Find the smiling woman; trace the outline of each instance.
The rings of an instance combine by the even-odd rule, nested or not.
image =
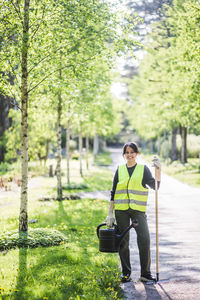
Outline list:
[[[138,225],[135,229],[137,235],[137,239],[139,251],[141,268],[141,275],[140,280],[144,282],[156,280],[151,276],[150,265],[151,260],[150,255],[150,239],[148,226],[145,212],[146,211],[148,196],[148,186],[153,189],[155,189],[155,181],[149,169],[146,165],[138,164],[136,160],[139,150],[137,144],[132,142],[124,145],[122,153],[127,163],[119,166],[114,176],[113,185],[111,193],[111,199],[109,211],[106,221],[108,227],[112,227],[114,222],[113,210],[115,210],[115,216],[120,233],[130,226],[130,221],[135,219],[138,221]],[[122,276],[121,278],[122,282],[127,282],[131,280],[131,268],[129,246],[129,233],[127,233],[120,245],[119,254],[121,262],[122,272]],[[153,163],[157,171],[156,175],[158,182],[158,187],[160,182],[160,170],[161,166],[158,158],[154,158]]]

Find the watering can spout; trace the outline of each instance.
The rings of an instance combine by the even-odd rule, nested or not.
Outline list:
[[[133,221],[132,219],[132,224],[119,235],[117,235],[118,244],[117,247],[118,249],[123,239],[128,232],[131,228],[134,228],[138,226],[138,222],[135,218]]]

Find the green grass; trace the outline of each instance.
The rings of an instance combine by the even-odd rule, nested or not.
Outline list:
[[[112,160],[110,156],[110,152],[104,151],[106,152],[103,152],[98,155],[97,156],[95,160],[95,163],[100,166],[109,166],[112,162]]]
[[[96,227],[105,220],[108,208],[108,202],[100,200],[68,200],[60,202],[55,201],[45,202],[37,201],[42,194],[54,195],[54,191],[56,183],[56,178],[40,177],[33,180],[36,180],[29,193],[29,219],[38,219],[37,223],[29,224],[29,230],[39,228],[46,230],[55,230],[67,237],[67,240],[60,242],[58,246],[14,249],[8,251],[0,252],[0,299],[9,299],[59,299],[98,299],[122,299],[122,294],[119,281],[119,263],[118,254],[100,253],[98,249],[98,239],[96,235]],[[16,230],[18,226],[19,198],[19,193],[15,193],[9,192],[4,199],[0,199],[1,203],[0,218],[0,226],[4,233],[12,230]],[[78,170],[73,170],[73,176],[77,177],[76,183],[87,183],[91,189],[101,185],[101,190],[105,190],[109,185],[109,180],[106,178],[113,175],[105,169],[93,166],[89,171],[84,170],[84,178],[78,177]],[[92,176],[92,169],[96,175]],[[98,178],[99,182],[95,182]]]
[[[189,161],[185,164],[181,164],[180,162],[176,161],[170,164],[164,164],[162,169],[164,170],[162,171],[169,175],[174,177],[179,180],[188,184],[192,186],[200,186],[200,180],[199,163],[199,159],[196,159],[192,158],[187,160]]]
[[[29,228],[28,233],[20,232],[20,234],[18,229],[14,230],[0,234],[0,251],[15,248],[17,247],[22,248],[24,247],[33,248],[40,246],[46,247],[48,246],[52,246],[61,244],[66,241],[67,241],[67,237],[59,231],[45,228]]]

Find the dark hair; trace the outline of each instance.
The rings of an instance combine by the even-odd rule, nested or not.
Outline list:
[[[133,142],[129,142],[131,143],[126,143],[123,147],[123,156],[125,154],[127,147],[131,147],[135,153],[139,153],[139,150],[137,144]]]

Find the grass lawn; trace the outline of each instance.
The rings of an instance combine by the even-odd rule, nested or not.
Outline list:
[[[185,164],[181,164],[180,162],[176,161],[170,164],[163,165],[163,172],[164,172],[169,175],[174,177],[179,180],[193,186],[200,187],[200,178],[199,163],[199,159],[196,159],[192,158],[187,160],[189,161]]]
[[[37,200],[44,194],[55,195],[56,179],[47,177],[35,177],[29,192],[29,219],[38,219],[37,223],[29,224],[29,228],[41,228],[56,229],[67,237],[67,242],[61,242],[59,246],[48,247],[26,248],[14,249],[2,252],[0,252],[0,299],[86,299],[90,300],[95,299],[122,299],[122,293],[120,288],[119,275],[119,262],[117,254],[101,253],[98,250],[98,239],[96,235],[96,227],[105,220],[108,208],[108,201],[96,199],[94,200],[85,199],[79,200],[68,200],[60,202],[54,201],[41,202]],[[94,190],[98,188],[102,190],[110,189],[112,178],[112,173],[107,169],[93,165],[88,172],[85,168],[84,171],[84,178],[79,177],[77,168],[78,164],[77,162],[72,166],[74,167],[72,176],[73,182],[87,185],[87,190]],[[4,192],[4,197],[0,199],[1,210],[0,211],[0,225],[4,232],[18,228],[19,196],[19,191],[15,192]]]

